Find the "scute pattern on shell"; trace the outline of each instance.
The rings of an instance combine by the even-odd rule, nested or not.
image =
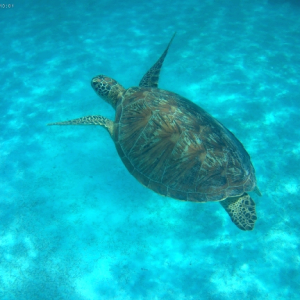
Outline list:
[[[116,106],[115,134],[114,138],[117,150],[126,167],[141,183],[160,194],[181,200],[186,200],[199,202],[214,201],[220,201],[230,196],[238,196],[247,191],[252,191],[256,184],[253,167],[249,156],[242,145],[229,130],[201,108],[190,101],[174,93],[154,88],[135,87],[127,90],[122,99]]]

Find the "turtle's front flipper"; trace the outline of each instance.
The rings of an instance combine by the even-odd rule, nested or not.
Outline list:
[[[139,85],[141,87],[158,87],[159,76],[162,65],[167,54],[169,48],[175,36],[176,32],[175,32],[168,45],[166,49],[159,59],[148,71],[143,77],[140,82]]]
[[[48,124],[49,126],[56,125],[99,125],[104,127],[108,130],[112,137],[113,134],[114,122],[102,116],[87,116],[85,117],[79,118],[71,120],[59,122],[52,123]]]
[[[255,203],[247,193],[244,193],[242,196],[229,198],[220,202],[221,204],[225,209],[231,218],[231,219],[235,225],[239,228],[243,230],[252,230],[254,227],[255,222],[257,219],[255,207]]]

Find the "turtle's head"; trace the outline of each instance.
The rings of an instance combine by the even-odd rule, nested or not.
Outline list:
[[[96,93],[103,99],[110,104],[115,108],[116,108],[117,103],[121,98],[125,90],[123,86],[122,86],[116,81],[115,80],[104,75],[98,75],[92,79],[91,84]]]

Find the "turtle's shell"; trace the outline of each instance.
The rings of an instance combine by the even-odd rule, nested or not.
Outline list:
[[[242,145],[233,134],[214,118],[194,103],[174,93],[155,88],[134,87],[127,90],[117,105],[114,135],[114,139],[117,150],[123,162],[131,174],[145,186],[162,195],[168,196],[176,199],[200,202],[213,201],[221,201],[228,197],[241,196],[244,192],[253,190],[256,185],[255,173],[248,154]]]

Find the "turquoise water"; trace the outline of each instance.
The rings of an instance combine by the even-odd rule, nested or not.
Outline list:
[[[125,299],[210,300],[241,299],[300,299],[299,251],[300,217],[300,157],[300,92],[299,85],[300,63],[300,6],[298,1],[263,0],[225,1],[173,1],[155,0],[146,2],[78,1],[38,1],[15,2],[13,8],[0,8],[1,42],[0,69],[1,88],[0,111],[0,300],[65,299],[72,300]],[[252,195],[257,205],[258,219],[254,231],[246,232],[237,229],[219,203],[197,204],[177,201],[159,196],[138,183],[124,167],[107,132],[99,127],[46,127],[47,123],[98,114],[114,119],[114,110],[96,95],[90,86],[90,79],[99,73],[111,76],[126,87],[137,85],[144,74],[160,56],[175,31],[176,35],[161,72],[160,87],[180,94],[198,104],[218,119],[240,139],[251,156],[263,196]]]

